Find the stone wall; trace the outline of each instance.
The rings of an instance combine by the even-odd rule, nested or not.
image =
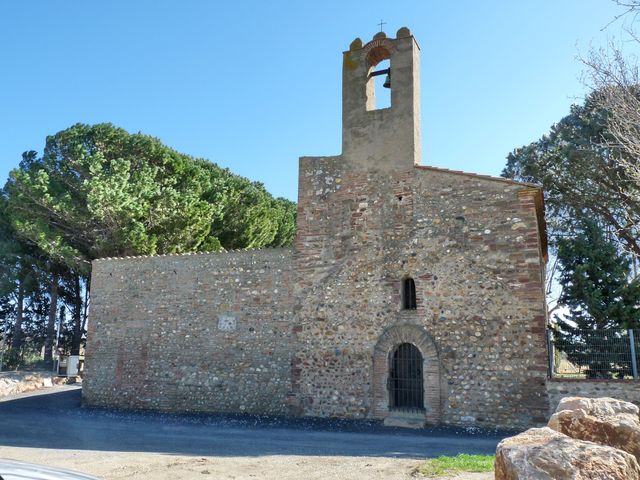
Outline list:
[[[637,380],[606,380],[594,379],[590,380],[568,379],[549,379],[547,382],[547,388],[549,399],[549,415],[554,413],[561,399],[568,396],[577,396],[593,398],[604,397],[609,397],[630,402],[640,406],[640,382]]]
[[[381,419],[389,415],[388,375],[390,354],[400,342],[414,343],[423,356],[425,418],[429,423],[521,427],[543,423],[547,417],[545,307],[542,282],[544,258],[536,200],[539,190],[509,181],[420,167],[384,173],[350,170],[340,157],[301,159],[296,250],[272,250],[98,260],[93,264],[92,298],[83,399],[85,404],[181,411],[238,412]],[[416,282],[417,310],[402,310],[401,281],[408,276]]]
[[[389,414],[387,384],[389,354],[396,344],[406,341],[418,345],[424,357],[426,418],[436,423],[521,427],[545,422],[549,405],[545,389],[546,363],[543,241],[536,204],[540,191],[522,184],[422,167],[392,172],[352,170],[341,157],[306,157],[300,163],[295,295],[298,300],[295,331],[300,347],[294,359],[292,411],[303,415],[361,418],[383,418]],[[401,281],[408,276],[416,280],[417,310],[401,309]]]
[[[389,416],[389,360],[399,343],[412,343],[422,354],[424,420],[434,423],[518,427],[545,423],[547,415],[544,267],[546,249],[541,188],[508,180],[414,165],[420,162],[419,47],[407,28],[402,27],[393,39],[380,32],[365,45],[357,38],[343,55],[343,148],[341,156],[300,158],[297,235],[294,253],[285,250],[98,261],[94,263],[85,396],[85,403],[159,409],[242,412],[381,419]],[[374,110],[375,83],[371,78],[371,70],[384,58],[392,64],[391,107]],[[416,281],[417,309],[402,309],[401,284],[408,276]]]
[[[291,269],[291,251],[282,249],[271,250],[97,260],[93,264],[91,305],[83,396],[84,404],[149,409],[184,411],[245,412],[265,414],[283,414],[287,412],[286,399],[291,388],[290,377],[292,322]]]

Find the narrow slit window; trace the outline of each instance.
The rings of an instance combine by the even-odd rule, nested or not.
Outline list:
[[[416,292],[415,283],[412,278],[406,278],[403,282],[403,308],[407,310],[416,310]]]

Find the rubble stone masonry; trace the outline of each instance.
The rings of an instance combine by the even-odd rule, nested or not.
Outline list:
[[[402,27],[392,39],[381,32],[365,45],[357,38],[343,55],[343,154],[331,157],[302,157],[299,166],[297,236],[293,249],[96,260],[93,265],[91,305],[83,397],[85,404],[181,411],[238,412],[380,420],[408,409],[420,422],[518,428],[545,423],[548,413],[544,278],[547,249],[541,188],[509,180],[420,166],[419,46],[407,28]],[[413,403],[396,405],[392,399],[406,382],[395,377],[398,346],[408,342],[419,355],[410,367]],[[376,109],[372,71],[381,60],[390,60],[391,108]],[[403,309],[403,280],[415,281],[416,309]]]
[[[549,415],[554,414],[561,399],[568,396],[594,398],[609,397],[630,402],[640,406],[640,389],[637,380],[624,380],[618,379],[614,380],[602,379],[558,379],[554,378],[547,381],[547,388],[549,399]]]
[[[96,261],[93,265],[91,317],[86,358],[87,370],[83,385],[84,404],[118,407],[179,411],[245,412],[265,414],[286,414],[286,396],[290,391],[290,373],[292,329],[291,251],[284,248],[258,251],[129,258]]]
[[[546,309],[542,285],[544,266],[535,201],[537,190],[511,182],[485,179],[421,167],[390,173],[347,171],[339,158],[302,158],[300,168],[298,231],[296,246],[296,335],[300,346],[294,360],[294,385],[299,412],[312,415],[381,418],[389,414],[387,387],[388,356],[392,347],[403,341],[423,343],[425,382],[427,419],[434,423],[489,425],[512,427],[543,423],[547,417],[545,327]],[[417,310],[402,310],[401,281],[408,276],[416,280]],[[398,339],[387,344],[375,360],[381,338],[389,332]]]
[[[94,263],[92,282],[93,292],[84,396],[86,404],[182,411],[242,412],[383,419],[388,413],[388,352],[402,340],[418,344],[425,357],[426,419],[433,423],[485,425],[515,427],[544,423],[549,409],[546,390],[545,309],[542,285],[543,267],[535,202],[536,190],[510,182],[417,167],[405,172],[364,174],[344,169],[338,158],[301,159],[298,231],[295,253],[285,249],[99,260]],[[408,276],[416,280],[417,310],[402,310],[401,281]]]

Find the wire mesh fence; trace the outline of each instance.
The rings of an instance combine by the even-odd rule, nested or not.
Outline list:
[[[638,379],[638,366],[640,362],[640,330],[606,330],[571,330],[567,331],[553,330],[547,330],[550,376],[560,378],[597,379]]]

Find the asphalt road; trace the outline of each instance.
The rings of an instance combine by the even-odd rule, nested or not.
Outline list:
[[[375,422],[363,422],[308,419],[289,419],[243,416],[177,415],[143,412],[133,412],[81,407],[81,389],[75,386],[63,386],[0,401],[0,446],[123,452],[152,452],[182,455],[200,455],[226,457],[273,455],[348,456],[421,458],[462,453],[491,454],[500,440],[513,432],[488,432],[448,428],[434,428],[415,431],[411,430],[386,428]]]

